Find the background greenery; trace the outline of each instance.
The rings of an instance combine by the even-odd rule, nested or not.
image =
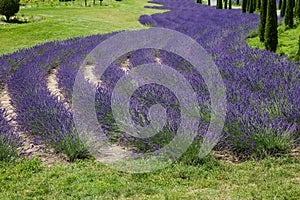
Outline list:
[[[93,6],[93,1],[88,0],[88,7],[84,7],[84,1],[82,0],[72,2],[60,2],[56,1],[28,3],[23,3],[17,16],[21,22],[26,20],[29,22],[21,24],[0,22],[0,55],[10,53],[22,48],[26,48],[50,41],[59,40],[76,37],[125,30],[134,30],[146,28],[138,22],[138,18],[143,14],[151,14],[164,11],[160,10],[148,9],[144,8],[145,5],[151,5],[145,0],[122,0],[121,2],[109,0],[103,0],[103,6],[99,6],[99,1],[96,1],[97,5]]]

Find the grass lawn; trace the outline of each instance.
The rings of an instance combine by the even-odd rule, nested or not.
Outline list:
[[[21,8],[18,14],[19,17],[23,16],[29,18],[30,23],[18,24],[8,24],[1,21],[0,28],[0,55],[10,53],[22,48],[30,47],[42,43],[55,40],[61,40],[81,36],[85,36],[102,33],[124,30],[132,30],[146,28],[138,22],[139,16],[143,14],[148,14],[148,15],[164,11],[144,8],[145,5],[152,5],[147,3],[147,0],[123,0],[120,2],[109,0],[104,0],[103,6],[99,6],[98,0],[96,6],[84,7],[83,1],[70,2],[65,4],[64,2],[57,2],[53,4],[47,3],[31,3],[27,4]],[[91,5],[93,1],[89,0],[89,4]]]
[[[92,161],[76,162],[72,164],[50,167],[42,167],[37,160],[28,161],[24,160],[14,163],[0,163],[0,199],[109,199],[216,199],[298,199],[300,196],[299,184],[300,186],[300,165],[299,158],[287,157],[283,157],[277,159],[273,158],[257,161],[250,161],[238,164],[232,164],[212,159],[208,159],[202,165],[196,166],[191,166],[180,163],[176,163],[161,171],[147,174],[131,174],[115,171],[101,164]]]
[[[294,59],[297,53],[299,46],[298,47],[298,42],[300,34],[300,23],[297,24],[299,25],[295,28],[286,30],[284,24],[281,24],[278,28],[278,42],[277,53],[280,55],[286,54],[290,59]],[[264,43],[259,42],[259,37],[252,37],[254,38],[249,38],[248,37],[247,42],[250,46],[254,48],[265,49]],[[257,30],[253,32],[253,36],[257,36],[258,34],[258,30]]]

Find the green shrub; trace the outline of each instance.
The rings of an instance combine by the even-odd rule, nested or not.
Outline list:
[[[10,17],[15,15],[19,10],[20,4],[20,0],[0,0],[0,14],[4,15],[6,17],[6,21],[9,21]]]

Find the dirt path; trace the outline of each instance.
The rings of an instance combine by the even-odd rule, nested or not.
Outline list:
[[[108,145],[99,151],[97,156],[95,159],[100,162],[109,163],[119,161],[126,157],[129,157],[133,155],[132,151],[124,149],[124,148],[116,144],[112,144]],[[87,65],[84,71],[84,76],[87,81],[91,84],[92,84],[96,87],[97,87],[101,86],[102,82],[102,81],[97,78],[94,74],[93,71],[95,67],[96,66]],[[129,70],[130,62],[128,58],[127,60],[126,60],[120,64],[120,67],[126,74]]]
[[[6,117],[14,132],[18,134],[22,143],[22,145],[19,149],[20,153],[20,156],[23,157],[31,159],[36,157],[41,159],[42,164],[43,164],[47,166],[52,166],[61,163],[66,163],[66,159],[67,158],[62,155],[56,154],[54,150],[48,147],[39,140],[37,140],[34,136],[26,134],[20,131],[18,123],[14,120],[17,115],[14,110],[14,108],[11,104],[11,99],[8,92],[7,86],[7,84],[2,92],[1,90],[0,97],[0,102],[1,108],[5,108],[7,110],[7,114],[8,114]]]
[[[65,101],[65,97],[64,96],[61,92],[58,86],[57,71],[57,69],[55,68],[51,70],[47,78],[47,87],[51,94],[57,97],[59,101],[64,101],[64,105],[68,108],[70,108],[70,105]]]

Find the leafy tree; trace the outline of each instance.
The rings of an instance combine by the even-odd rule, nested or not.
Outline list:
[[[224,0],[224,9],[227,9],[228,0]]]
[[[196,2],[200,4],[202,4],[202,0],[197,0]]]
[[[277,20],[277,15],[276,0],[268,0],[267,3],[267,13],[265,29],[265,33],[264,37],[265,41],[265,45],[266,49],[272,52],[276,52],[278,41],[278,36],[277,25],[278,27]]]
[[[285,25],[291,28],[293,27],[293,0],[287,0],[286,11],[285,10],[285,15],[284,19]]]
[[[266,23],[267,7],[267,0],[262,0],[261,4],[260,13],[260,17],[259,32],[259,37],[261,42],[264,42],[264,38],[265,28]]]
[[[280,12],[280,16],[283,17],[284,17],[286,9],[286,0],[282,0],[282,3]]]
[[[232,9],[232,0],[229,0],[229,9]]]
[[[9,21],[10,17],[16,15],[14,14],[18,13],[20,5],[19,2],[21,0],[0,0],[0,14],[4,15],[6,17],[6,21]]]
[[[210,7],[211,3],[211,0],[208,0],[208,4]]]
[[[236,4],[239,5],[240,5],[239,0],[236,0]]]

